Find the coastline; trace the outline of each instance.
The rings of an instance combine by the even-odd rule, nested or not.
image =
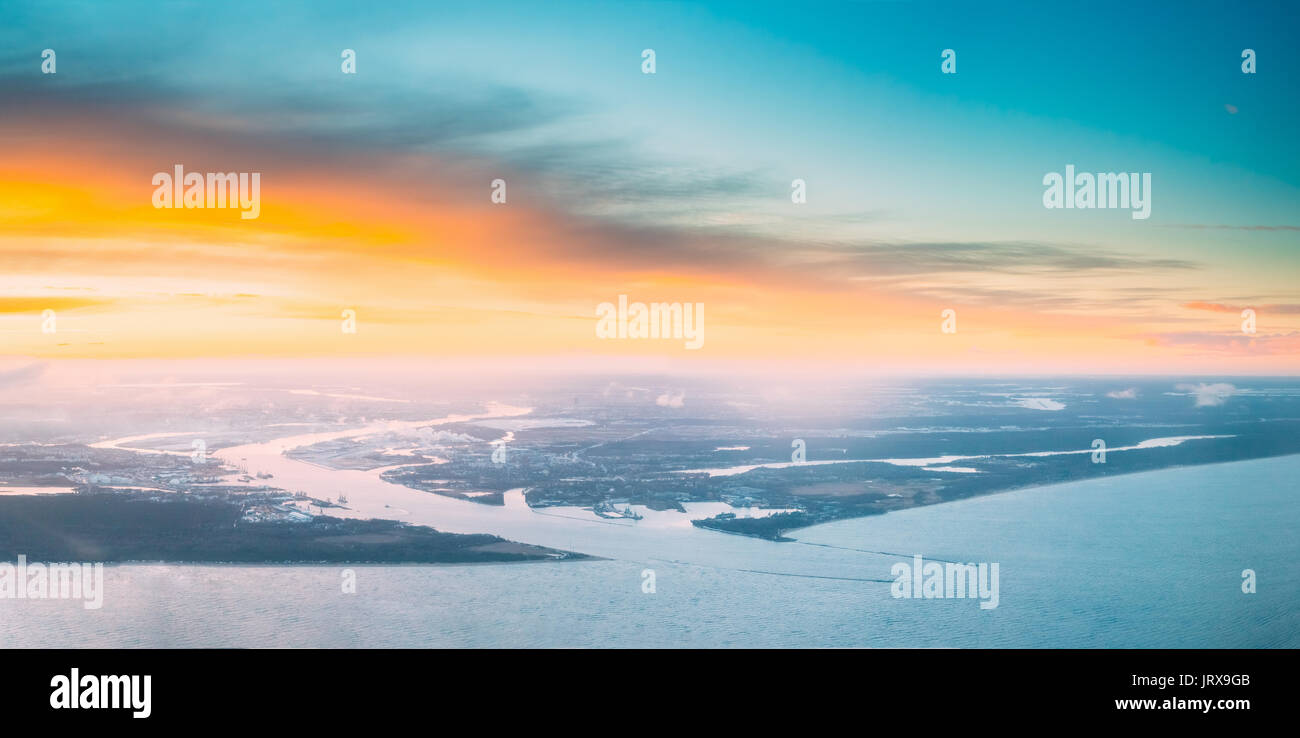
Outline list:
[[[1286,647],[1295,644],[1293,553],[1293,480],[1300,453],[1255,459],[1256,466],[1199,465],[1206,469],[1165,468],[1166,477],[1128,474],[1046,495],[1062,484],[1041,485],[968,499],[970,506],[920,506],[911,514],[843,520],[800,533],[798,546],[777,547],[740,536],[680,536],[660,554],[612,555],[585,567],[361,565],[366,594],[356,599],[338,595],[338,567],[309,564],[122,564],[106,566],[107,606],[91,613],[77,603],[0,601],[7,611],[46,619],[68,643],[176,647],[246,647],[259,644],[302,647],[597,646],[614,642],[639,647],[672,642],[695,646],[804,647],[1042,647],[1053,643],[1074,647]],[[919,552],[929,561],[998,561],[1004,576],[1002,605],[993,610],[891,598],[888,584],[854,580],[889,578],[890,564]],[[1239,573],[1244,565],[1258,569],[1270,585],[1249,598],[1241,593]],[[0,633],[14,644],[31,644],[31,630],[14,625]],[[701,625],[685,629],[673,615],[685,607],[701,614]],[[658,572],[658,595],[648,597],[641,588],[646,567]],[[1161,609],[1142,608],[1154,586],[1170,598]],[[1226,495],[1224,485],[1239,479],[1252,494]],[[1099,618],[1117,617],[1116,628],[1096,630]],[[184,615],[174,622],[157,614],[176,611]],[[1259,519],[1271,509],[1283,514],[1274,520]]]
[[[930,502],[922,502],[872,515],[854,515],[819,521],[810,524],[778,529],[775,538],[758,534],[735,532],[696,523],[698,527],[722,533],[762,539],[782,543],[799,541],[785,535],[798,531],[803,531],[843,521],[874,517],[890,513],[944,505],[952,505],[1006,493],[1053,488],[1091,482],[1107,478],[1129,478],[1140,475],[1157,474],[1177,470],[1266,461],[1290,457],[1300,457],[1300,452],[1222,461],[1211,461],[1195,464],[1180,464],[1154,469],[1147,469],[1109,474],[1102,477],[1091,477],[1040,484],[1035,483],[1007,487],[953,499],[947,499]]]
[[[87,561],[105,563],[320,565],[484,563],[583,559],[587,554],[515,541],[489,534],[444,532],[429,526],[384,519],[350,519],[322,515],[305,522],[251,522],[240,502],[189,497],[154,499],[146,494],[92,491],[78,494],[9,496],[0,499],[0,537],[13,557],[22,555],[35,562]]]

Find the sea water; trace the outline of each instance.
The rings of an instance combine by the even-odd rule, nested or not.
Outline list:
[[[762,542],[760,549],[728,547],[729,534],[706,532],[669,560],[632,557],[593,561],[441,566],[255,566],[123,565],[105,567],[104,607],[92,611],[68,600],[0,600],[0,647],[816,647],[827,646],[1088,647],[1300,647],[1300,455],[1099,478],[830,523],[793,532],[795,543]],[[891,596],[891,565],[918,555],[930,560],[1000,564],[999,606],[981,610],[976,599],[904,599]],[[828,564],[826,577],[769,573],[784,556]],[[1255,593],[1242,592],[1243,570],[1255,574]],[[344,593],[345,568],[355,575],[356,593]]]

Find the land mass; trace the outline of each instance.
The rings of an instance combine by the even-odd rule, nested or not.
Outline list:
[[[90,561],[112,563],[151,561],[190,563],[360,564],[365,563],[476,563],[586,559],[585,555],[508,541],[492,535],[444,533],[431,528],[389,520],[356,520],[317,515],[300,522],[291,518],[249,520],[247,502],[175,494],[165,498],[141,491],[90,492],[75,494],[0,496],[0,550],[15,558],[20,553],[35,561]]]

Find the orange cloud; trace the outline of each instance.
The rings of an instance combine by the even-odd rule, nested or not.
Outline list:
[[[263,139],[240,140],[236,126],[222,135],[144,120],[64,118],[45,128],[14,120],[0,150],[0,252],[7,268],[0,280],[0,323],[8,354],[71,357],[466,355],[601,355],[850,361],[877,368],[1005,368],[1077,371],[1177,364],[1192,347],[1149,338],[1157,327],[1128,317],[1121,306],[1102,313],[1087,306],[1108,303],[1106,291],[1091,285],[1058,304],[1047,294],[1085,269],[1124,271],[1147,266],[1141,261],[1037,249],[1030,244],[901,244],[846,247],[835,244],[783,242],[725,231],[637,226],[574,214],[532,174],[505,171],[511,194],[505,206],[489,202],[490,163],[446,155],[385,150],[278,149]],[[595,335],[595,306],[622,294],[636,301],[699,302],[706,304],[706,346],[694,353],[675,341],[599,341]],[[244,221],[236,210],[153,208],[151,176],[179,162],[191,171],[260,171],[261,217]],[[1296,368],[1296,356],[1271,352],[1259,362],[1242,353],[1242,366]],[[62,312],[57,335],[40,334],[30,316],[48,308]],[[940,333],[940,310],[957,309],[958,333]],[[341,331],[342,311],[356,311],[357,333]],[[1236,311],[1226,305],[1188,302],[1183,307],[1214,312]]]

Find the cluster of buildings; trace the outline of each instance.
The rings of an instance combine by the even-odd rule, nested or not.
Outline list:
[[[285,504],[259,504],[248,507],[244,512],[241,518],[241,522],[259,523],[270,522],[305,523],[315,520],[313,516],[291,505]]]

